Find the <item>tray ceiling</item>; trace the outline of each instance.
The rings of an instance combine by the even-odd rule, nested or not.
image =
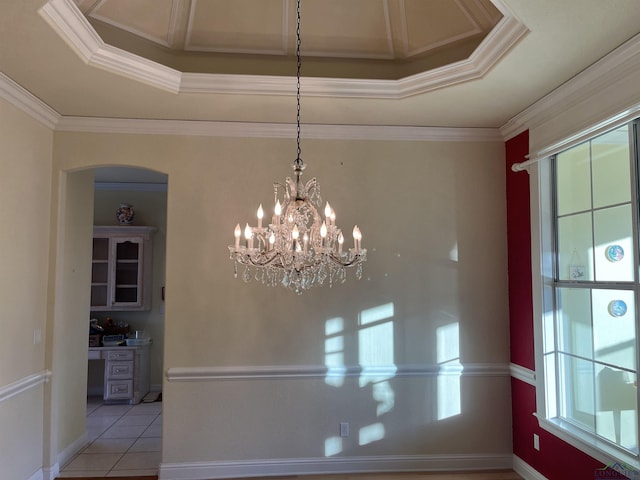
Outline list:
[[[504,16],[489,0],[301,0],[302,25],[301,29],[304,75],[311,76],[354,78],[398,79],[463,60],[469,57]],[[294,0],[111,0],[75,0],[76,5],[102,39],[108,44],[183,72],[241,74],[290,75],[292,71],[292,57],[295,53],[296,4]]]
[[[591,65],[639,34],[640,3],[636,0],[492,0],[492,5],[481,0],[302,0],[303,67],[302,72],[303,126],[324,126],[340,136],[346,128],[374,128],[383,133],[433,127],[479,129],[500,128],[515,132],[527,108],[582,72],[592,72]],[[132,131],[156,132],[198,134],[208,127],[244,135],[247,124],[269,127],[290,139],[295,133],[295,62],[292,54],[293,0],[104,0],[3,0],[0,29],[0,79],[0,97],[29,97],[57,129],[111,128],[114,121]],[[219,5],[221,18],[195,18]],[[478,24],[481,30],[496,22],[486,34],[468,35]],[[255,18],[272,18],[273,26],[261,28]],[[466,49],[462,60],[450,62],[456,49]],[[446,36],[441,29],[453,22],[459,28]],[[596,88],[599,77],[588,73]],[[233,20],[233,8],[237,8],[238,19]],[[277,53],[251,53],[257,49]],[[372,41],[362,40],[369,33]]]

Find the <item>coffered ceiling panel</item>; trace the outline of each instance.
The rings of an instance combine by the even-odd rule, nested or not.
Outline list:
[[[342,62],[346,59],[406,64],[415,61],[422,61],[434,50],[441,57],[427,62],[431,68],[460,60],[473,51],[503,17],[502,13],[488,0],[301,0],[302,53],[304,57],[319,57],[327,61]],[[252,56],[257,65],[261,56],[289,57],[295,54],[296,0],[74,0],[77,6],[106,41],[120,48],[156,61],[168,53],[175,63],[168,66],[174,68],[187,58],[193,64],[192,52],[227,55],[220,63],[230,61],[228,55]],[[145,41],[151,41],[157,47],[168,49],[166,53],[150,51]],[[385,75],[398,78],[404,75],[400,72]],[[358,67],[364,72],[369,66],[362,64]],[[371,76],[378,77],[372,68]],[[345,70],[345,77],[353,76]],[[212,71],[209,64],[205,71]]]
[[[192,0],[188,23],[185,46],[185,50],[198,51],[243,53],[286,54],[286,44],[288,25],[286,17],[287,10],[286,0]]]
[[[305,55],[311,55],[329,57],[376,58],[384,58],[389,59],[394,57],[394,53],[389,15],[389,2],[385,0],[351,0],[347,3],[343,0],[307,0],[303,5],[304,23],[302,29]]]
[[[112,0],[101,0],[93,3],[85,1],[80,5],[85,15],[92,19],[98,20],[164,46],[170,46],[171,38],[170,39],[173,0],[132,1]]]
[[[407,56],[413,56],[447,44],[473,36],[482,32],[480,25],[471,15],[462,2],[447,0],[433,0],[426,2],[419,0],[405,0],[402,4],[404,8],[402,14],[402,19],[406,24],[406,44]],[[435,5],[439,15],[433,15]]]

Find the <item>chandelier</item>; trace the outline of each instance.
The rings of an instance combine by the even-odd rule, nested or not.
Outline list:
[[[300,0],[297,0],[296,46],[297,68],[297,156],[292,165],[295,178],[287,177],[284,184],[274,182],[274,212],[269,223],[263,222],[265,213],[261,203],[257,211],[257,226],[253,227],[247,223],[243,231],[238,223],[234,229],[235,244],[229,246],[230,257],[234,262],[234,277],[238,277],[238,267],[243,268],[242,278],[246,283],[253,279],[269,286],[282,285],[300,294],[314,286],[323,285],[326,279],[331,287],[336,282],[344,283],[346,279],[346,269],[355,266],[358,280],[362,275],[362,264],[366,259],[366,250],[361,247],[362,235],[357,225],[353,228],[353,248],[344,247],[344,236],[336,224],[336,213],[327,201],[324,210],[324,220],[318,211],[321,207],[320,187],[315,177],[304,183],[300,178],[306,166],[301,158],[300,135],[300,76],[301,69]],[[281,202],[279,198],[281,188],[283,197]]]

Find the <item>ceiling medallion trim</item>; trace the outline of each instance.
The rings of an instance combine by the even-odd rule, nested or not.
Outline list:
[[[279,76],[205,74],[183,73],[139,56],[105,44],[79,10],[72,0],[50,0],[38,11],[42,16],[88,65],[102,68],[125,77],[175,93],[243,94],[274,95],[291,95],[294,78]],[[501,9],[504,16],[468,59],[443,67],[396,80],[377,80],[314,78],[305,78],[305,96],[323,96],[357,98],[400,99],[480,78],[517,42],[528,32],[527,28],[506,9]]]

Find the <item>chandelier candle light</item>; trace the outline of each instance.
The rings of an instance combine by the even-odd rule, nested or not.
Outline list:
[[[329,286],[338,281],[342,283],[346,281],[346,268],[355,266],[358,280],[362,275],[362,264],[366,259],[367,250],[361,247],[362,235],[357,225],[353,230],[353,248],[343,249],[344,236],[336,224],[336,213],[327,201],[324,210],[324,221],[318,211],[321,206],[320,187],[315,177],[304,184],[300,177],[306,166],[301,158],[300,137],[300,74],[301,70],[300,39],[300,0],[297,0],[296,54],[297,59],[297,157],[292,165],[295,178],[287,177],[284,184],[274,182],[274,212],[267,226],[263,226],[265,213],[261,203],[257,211],[257,227],[252,227],[247,223],[243,231],[238,223],[234,229],[235,244],[229,247],[230,257],[234,262],[234,274],[237,278],[238,265],[244,268],[242,279],[248,283],[252,277],[264,284],[271,286],[282,285],[293,290],[298,294],[329,279]],[[278,197],[280,187],[283,191],[283,202]],[[244,233],[244,241],[240,240]]]

